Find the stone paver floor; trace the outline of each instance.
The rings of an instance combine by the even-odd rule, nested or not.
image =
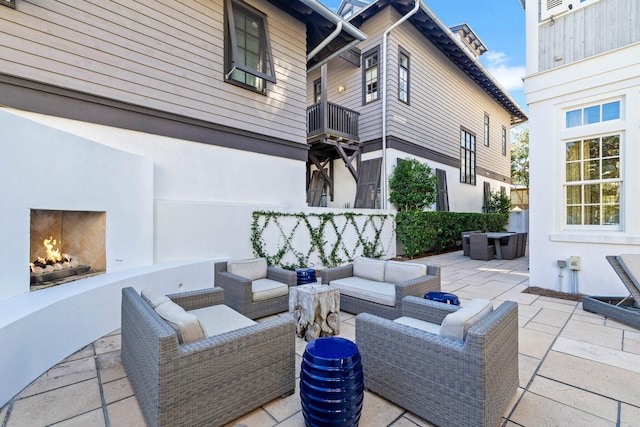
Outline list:
[[[460,251],[416,260],[417,262],[439,264],[442,268],[442,290],[458,294],[463,304],[473,298],[488,298],[497,303],[508,299],[519,303],[519,354],[520,386],[504,415],[503,426],[640,426],[640,331],[597,314],[585,312],[579,303],[521,293],[528,285],[528,259],[476,261],[463,256]],[[73,426],[145,426],[143,419],[120,359],[120,333],[114,331],[60,362],[26,388],[0,410],[0,427]],[[304,425],[297,389],[293,396],[273,401],[229,424],[233,426],[263,427],[268,426],[295,427]],[[428,422],[370,392],[366,392],[360,427],[396,426],[431,426]],[[340,336],[355,340],[355,316],[342,312]],[[297,376],[306,342],[296,338]]]

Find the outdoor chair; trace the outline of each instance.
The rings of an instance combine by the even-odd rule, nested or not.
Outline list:
[[[485,233],[475,233],[469,235],[470,241],[470,258],[476,260],[492,260],[495,256],[495,248],[493,242],[490,243],[488,238]]]
[[[440,267],[436,265],[428,265],[410,262],[390,261],[360,257],[356,257],[352,264],[322,270],[322,283],[335,286],[340,289],[340,310],[355,314],[366,312],[390,319],[401,316],[403,298],[410,295],[422,297],[428,292],[440,291],[441,279]]]
[[[213,288],[165,296],[141,296],[132,286],[122,289],[121,332],[121,359],[147,425],[152,426],[221,426],[279,397],[292,394],[295,389],[295,323],[289,315],[258,323],[223,305],[223,289]]]
[[[518,307],[516,302],[505,301],[494,310],[489,300],[473,300],[462,307],[414,297],[405,297],[403,304],[403,316],[394,322],[365,312],[356,316],[356,341],[361,355],[366,389],[439,426],[499,426],[506,408],[518,389]]]
[[[511,235],[500,239],[500,243],[501,257],[506,260],[511,260],[520,256],[518,252],[519,247],[521,239],[520,233],[514,233]]]
[[[297,276],[295,271],[291,271],[276,267],[268,266],[265,258],[246,259],[215,263],[214,267],[215,273],[215,286],[224,288],[225,304],[246,316],[253,319],[288,311],[289,296],[289,286],[297,286]]]
[[[521,257],[525,256],[526,252],[527,241],[528,237],[528,233],[526,232],[521,232],[523,233],[518,233],[519,235],[519,246],[517,252],[518,253],[517,257]]]
[[[470,240],[469,235],[475,233],[481,233],[481,231],[477,230],[473,230],[475,231],[465,231],[461,233],[461,239],[463,251],[463,255],[465,256],[469,256],[470,254]]]

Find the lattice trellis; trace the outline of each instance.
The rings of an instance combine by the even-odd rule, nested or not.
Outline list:
[[[332,267],[353,260],[357,255],[374,256],[381,256],[388,252],[390,245],[395,242],[395,237],[393,216],[386,214],[362,214],[350,212],[340,213],[288,213],[269,211],[257,211],[253,213],[252,234],[252,247],[256,256],[267,258],[269,264],[291,269],[303,266],[308,267]],[[386,248],[382,241],[387,242]]]

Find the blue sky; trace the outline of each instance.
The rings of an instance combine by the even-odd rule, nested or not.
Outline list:
[[[519,0],[422,0],[445,25],[450,27],[459,24],[465,23],[470,26],[489,51],[480,57],[480,62],[509,93],[514,100],[527,112],[523,88],[522,78],[525,74],[525,12],[522,8]],[[321,3],[334,11],[340,6],[342,0],[320,0]]]

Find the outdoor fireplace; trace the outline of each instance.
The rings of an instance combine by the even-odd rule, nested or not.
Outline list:
[[[106,228],[106,213],[89,211],[43,210],[32,209],[30,217],[30,287],[32,291],[66,283],[106,272],[105,232]]]

